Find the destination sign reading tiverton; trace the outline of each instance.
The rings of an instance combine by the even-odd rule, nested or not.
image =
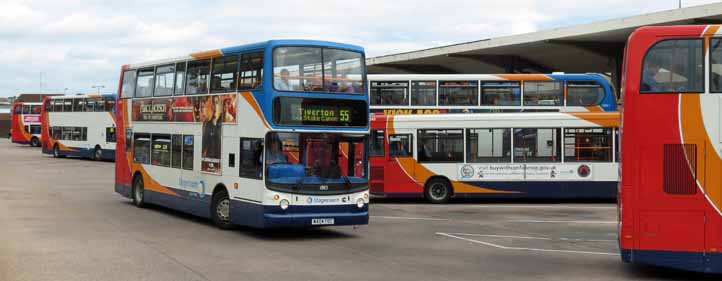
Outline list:
[[[312,122],[349,122],[351,109],[340,109],[336,107],[332,106],[313,106],[309,108],[298,107],[297,111],[293,116],[293,121]]]

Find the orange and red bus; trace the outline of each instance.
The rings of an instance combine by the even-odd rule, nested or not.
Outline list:
[[[621,128],[621,180],[618,188],[619,234],[622,260],[626,262],[662,266],[701,272],[722,272],[722,174],[722,120],[720,114],[722,103],[722,33],[719,25],[644,27],[636,30],[630,37],[626,49],[622,85],[623,102]]]
[[[41,143],[41,103],[18,102],[13,104],[11,122],[11,140],[13,143],[30,145],[35,147],[39,147]]]

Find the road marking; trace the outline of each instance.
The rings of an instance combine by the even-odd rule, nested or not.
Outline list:
[[[418,204],[386,204],[378,203],[378,205],[387,206],[408,206],[438,208],[458,207],[469,208],[502,208],[525,209],[593,209],[617,209],[616,204],[610,204],[610,206],[598,206],[576,205],[525,205],[521,204],[513,205],[506,205],[484,204],[458,204],[440,205]]]
[[[413,220],[420,220],[439,221],[449,221],[450,219],[437,218],[421,217],[407,217],[389,216],[370,216],[373,218],[390,219],[394,219]]]
[[[513,220],[507,222],[526,223],[559,223],[580,224],[616,224],[619,222],[615,221],[593,221],[573,220]]]
[[[569,238],[561,237],[555,238],[543,237],[521,236],[501,235],[481,234],[459,233],[447,233],[447,234],[463,236],[481,237],[500,238],[524,239],[531,240],[539,240],[552,241],[556,240],[560,241],[581,242],[617,242],[617,240],[605,239],[589,239]]]
[[[457,239],[469,242],[488,246],[500,249],[507,250],[525,251],[548,252],[562,253],[585,254],[596,255],[617,256],[620,254],[616,253],[603,252],[583,251],[566,250],[546,249],[533,248],[517,247],[509,247],[487,242],[477,240],[446,233],[441,232],[437,232],[436,235],[445,236],[445,237]]]

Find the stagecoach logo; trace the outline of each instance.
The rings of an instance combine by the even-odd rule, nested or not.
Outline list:
[[[585,178],[589,176],[591,172],[591,168],[587,165],[581,165],[577,170],[578,175],[583,178]]]
[[[468,165],[464,165],[461,169],[461,174],[462,178],[472,178],[474,175],[474,169],[472,166]]]

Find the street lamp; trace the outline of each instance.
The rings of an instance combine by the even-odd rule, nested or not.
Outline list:
[[[96,89],[98,90],[96,90],[98,94],[102,94],[102,89],[106,87],[103,85],[93,85],[92,88]]]

